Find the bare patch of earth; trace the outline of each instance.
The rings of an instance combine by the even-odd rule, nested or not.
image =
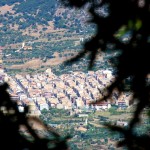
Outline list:
[[[10,66],[9,69],[24,69],[31,68],[36,69],[42,66],[53,66],[58,65],[69,59],[70,58],[62,57],[63,58],[57,57],[59,58],[55,58],[49,59],[45,62],[44,63],[41,59],[37,59],[31,60],[23,64],[15,65]]]

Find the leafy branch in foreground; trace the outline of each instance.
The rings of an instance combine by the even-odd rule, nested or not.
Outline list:
[[[8,84],[4,83],[6,84],[0,85],[0,139],[1,145],[5,150],[9,149],[18,150],[28,149],[29,150],[35,150],[39,149],[46,150],[66,150],[68,149],[67,140],[69,139],[69,135],[68,137],[62,137],[57,133],[54,130],[54,129],[46,125],[37,118],[35,117],[28,117],[27,115],[28,111],[28,107],[25,107],[25,111],[23,112],[19,112],[18,108],[17,103],[11,100],[10,96],[7,91],[8,87]],[[31,121],[43,127],[43,131],[49,136],[47,137],[43,135],[40,135],[32,128]],[[26,135],[22,134],[21,133],[20,127],[24,127],[28,133],[29,136],[24,136]]]
[[[127,129],[120,128],[116,126],[106,125],[111,129],[119,132],[125,134],[125,141],[120,142],[119,146],[126,146],[130,149],[150,149],[146,146],[149,144],[150,137],[146,135],[141,136],[133,135],[132,133],[136,125],[140,122],[141,118],[140,116],[144,109],[146,107],[150,105],[150,86],[147,79],[150,72],[150,58],[149,60],[150,52],[150,44],[149,40],[150,36],[150,23],[148,20],[150,17],[150,1],[148,0],[100,0],[102,1],[94,0],[87,0],[89,1],[79,0],[74,1],[72,0],[61,0],[65,6],[74,7],[81,9],[88,6],[88,10],[92,17],[89,22],[96,24],[96,33],[89,41],[84,44],[84,50],[75,57],[69,61],[71,62],[75,61],[83,57],[87,53],[91,53],[91,61],[89,67],[91,68],[98,52],[98,48],[105,52],[110,44],[114,47],[110,50],[112,51],[118,48],[122,52],[120,56],[118,56],[116,65],[117,73],[115,81],[106,89],[104,89],[107,93],[105,97],[98,101],[106,100],[110,97],[113,91],[117,89],[121,94],[122,90],[123,92],[130,91],[133,93],[133,101],[137,103],[136,109],[131,120]],[[131,78],[130,87],[129,89],[124,88],[126,87],[125,81],[127,78]]]

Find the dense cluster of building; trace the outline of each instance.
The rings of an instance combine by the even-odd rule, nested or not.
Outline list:
[[[101,110],[105,110],[110,108],[112,103],[116,105],[121,108],[128,107],[132,94],[130,93],[123,93],[119,96],[118,91],[113,91],[112,98],[107,101],[100,102],[94,105],[90,105],[90,103],[100,99],[106,94],[105,88],[109,86],[114,80],[114,76],[113,76],[111,71],[108,70],[90,71],[88,73],[78,72],[73,72],[68,74],[64,74],[60,76],[56,76],[51,70],[52,69],[47,69],[44,73],[31,75],[29,74],[25,75],[17,74],[14,76],[10,76],[2,71],[1,70],[0,77],[0,81],[4,80],[9,83],[10,87],[9,92],[11,94],[12,100],[17,101],[19,110],[23,112],[24,106],[28,105],[30,108],[30,113],[34,115],[39,115],[42,109],[48,109],[51,107],[61,109],[79,110],[84,108],[89,109]]]

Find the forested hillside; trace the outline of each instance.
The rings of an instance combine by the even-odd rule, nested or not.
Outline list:
[[[7,32],[11,29],[23,32],[28,29],[29,35],[33,29],[34,30],[38,29],[38,26],[41,25],[40,27],[41,27],[43,32],[47,30],[49,25],[50,27],[51,25],[51,30],[62,29],[66,29],[72,31],[80,32],[84,32],[86,29],[84,25],[84,16],[86,15],[84,11],[75,11],[70,9],[66,9],[62,7],[60,2],[57,0],[29,0],[23,0],[25,1],[18,0],[14,0],[6,1],[2,0],[1,2],[0,0],[0,21],[1,19],[0,26],[0,30],[2,35],[2,32]]]
[[[81,45],[86,39],[90,37],[91,33],[93,33],[94,29],[91,25],[87,24],[88,19],[90,16],[86,11],[86,6],[84,10],[70,9],[63,6],[59,0],[1,0],[0,3],[0,45],[3,49],[3,65],[7,68],[12,69],[29,68],[27,67],[36,68],[28,64],[28,62],[32,64],[36,61],[41,62],[37,67],[44,68],[50,64],[57,65],[62,63],[66,58],[71,57],[75,55],[82,49]],[[27,49],[22,49],[22,43],[26,43]],[[55,70],[60,70],[57,66]],[[77,64],[76,70],[79,69]]]

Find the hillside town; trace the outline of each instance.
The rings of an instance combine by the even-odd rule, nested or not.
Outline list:
[[[42,110],[45,109],[49,110],[49,108],[66,109],[73,111],[78,112],[83,109],[93,109],[99,111],[104,111],[110,108],[112,104],[117,105],[119,109],[124,109],[130,106],[132,102],[130,101],[132,98],[132,93],[122,93],[121,95],[116,91],[114,91],[111,98],[106,101],[99,102],[96,104],[90,105],[91,103],[96,101],[105,96],[106,92],[104,89],[110,85],[114,80],[115,78],[111,71],[107,70],[100,70],[95,72],[93,71],[88,71],[88,73],[78,72],[72,72],[68,74],[64,74],[57,76],[52,72],[50,68],[45,71],[45,72],[38,74],[33,75],[29,74],[24,75],[18,74],[11,76],[6,73],[1,69],[0,73],[0,77],[1,83],[5,81],[10,85],[9,92],[11,96],[12,100],[17,102],[19,110],[23,111],[25,106],[30,106],[30,115],[40,115]]]

